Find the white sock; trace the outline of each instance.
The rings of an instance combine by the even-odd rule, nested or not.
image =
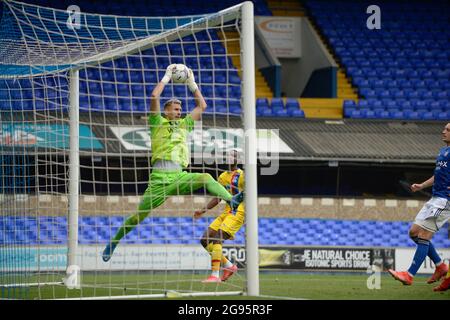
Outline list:
[[[220,274],[219,271],[219,270],[215,271],[212,271],[212,274],[210,275],[217,277],[218,278]]]
[[[223,268],[229,268],[233,266],[233,264],[229,261],[227,261],[223,266]]]

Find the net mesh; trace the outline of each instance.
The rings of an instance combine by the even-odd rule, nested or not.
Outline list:
[[[204,189],[191,194],[170,197],[124,238],[110,262],[102,262],[101,252],[128,216],[135,212],[148,183],[152,153],[147,119],[150,106],[150,94],[170,63],[182,63],[192,69],[200,89],[208,105],[202,121],[197,123],[187,142],[191,152],[191,162],[187,171],[209,173],[216,179],[226,168],[223,156],[230,149],[242,150],[240,35],[240,17],[238,8],[204,16],[178,17],[122,17],[69,12],[4,0],[0,30],[0,168],[1,172],[0,225],[0,281],[3,298],[69,298],[155,294],[166,296],[197,292],[241,292],[246,281],[240,274],[232,281],[219,285],[204,284],[200,282],[210,271],[210,255],[198,244],[203,232],[223,208],[223,203],[207,216],[197,220],[192,219],[192,212],[205,206],[210,198]],[[71,68],[79,71],[79,140],[80,170],[77,262],[81,269],[81,290],[69,290],[62,282],[67,266],[69,193],[70,109],[69,105]],[[195,108],[194,98],[185,84],[174,84],[170,82],[162,92],[161,103],[174,97],[182,101],[184,116]],[[241,229],[233,243],[242,245],[244,233]]]

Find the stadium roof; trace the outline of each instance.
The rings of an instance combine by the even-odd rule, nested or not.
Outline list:
[[[277,122],[282,130],[282,136],[295,151],[295,159],[333,160],[344,161],[398,162],[434,162],[440,148],[444,146],[441,140],[441,132],[445,124],[438,122],[410,122],[370,121],[346,119],[337,121],[333,120],[314,120],[273,122],[273,120],[263,120],[258,122],[263,126],[274,126]]]

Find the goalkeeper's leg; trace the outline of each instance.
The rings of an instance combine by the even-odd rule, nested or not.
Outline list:
[[[195,191],[203,187],[208,191],[208,193],[221,199],[229,203],[233,210],[236,210],[239,205],[243,200],[243,192],[239,193],[233,196],[218,182],[208,173],[193,173],[183,172],[180,176],[176,184],[171,186],[177,190],[171,190],[170,194],[191,194]]]
[[[109,261],[115,249],[119,243],[122,238],[131,231],[141,222],[147,217],[151,210],[156,208],[163,204],[167,197],[164,188],[161,186],[153,186],[153,187],[149,185],[143,196],[143,198],[138,208],[138,212],[127,218],[116,234],[107,245],[104,251],[102,257],[105,262]]]

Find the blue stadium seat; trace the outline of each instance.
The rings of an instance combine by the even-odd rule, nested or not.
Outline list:
[[[230,109],[230,113],[233,114],[238,115],[242,113],[242,110],[240,106],[231,106]]]
[[[343,102],[343,106],[344,108],[349,107],[356,107],[356,102],[353,100],[344,100]]]
[[[256,108],[269,108],[270,106],[267,98],[257,98],[256,101]]]
[[[352,112],[356,110],[356,108],[354,107],[348,107],[344,108],[343,112],[344,118],[351,118],[351,116]]]
[[[257,116],[266,117],[271,117],[272,115],[272,110],[269,108],[257,108],[256,110],[256,114]]]
[[[286,103],[285,105],[286,109],[300,109],[300,105],[298,100],[295,98],[286,98]]]
[[[433,9],[431,5],[424,3],[420,10],[408,11],[408,14],[401,17],[391,15],[389,10],[385,16],[384,21],[386,28],[383,35],[370,32],[362,32],[353,18],[349,18],[349,12],[361,10],[357,3],[341,3],[337,4],[331,1],[318,2],[310,0],[304,3],[317,23],[322,32],[328,39],[336,54],[346,69],[347,75],[352,78],[353,85],[357,86],[360,96],[364,99],[406,99],[412,102],[413,111],[405,109],[405,115],[414,119],[420,118],[426,108],[415,102],[429,100],[446,100],[447,102],[442,108],[447,108],[450,83],[450,61],[448,53],[444,48],[448,48],[448,36],[445,27],[439,25],[436,21],[445,20],[445,10],[440,10],[441,18],[430,19],[424,12]],[[364,111],[354,110],[356,116],[364,116]],[[374,112],[379,115],[386,114],[381,112]],[[408,23],[403,22],[407,15]],[[393,8],[399,9],[394,2]],[[344,113],[351,113],[344,108]],[[440,117],[435,112],[434,117]],[[439,114],[442,119],[445,114]],[[394,108],[385,106],[389,110]]]
[[[444,111],[442,112],[440,112],[437,116],[437,120],[450,120],[450,112]]]
[[[305,114],[303,110],[299,109],[290,109],[289,111],[288,109],[288,114],[290,117],[299,118],[305,118]]]
[[[274,109],[280,108],[284,108],[284,106],[283,99],[281,98],[274,98],[276,97],[272,98],[271,103],[271,108]]]
[[[368,110],[359,110],[355,109],[357,110],[352,111],[351,116],[351,118],[360,119],[365,118],[367,111]]]
[[[217,85],[215,86],[214,87],[214,91],[216,96],[225,97],[227,96],[227,88],[225,86]]]

